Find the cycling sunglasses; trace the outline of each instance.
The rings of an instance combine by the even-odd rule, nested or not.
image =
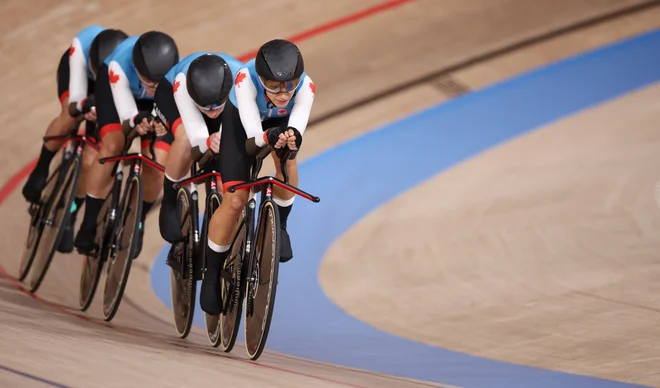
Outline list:
[[[275,88],[271,88],[267,87],[264,81],[261,77],[258,77],[261,84],[264,89],[269,92],[274,94],[289,93],[293,93],[298,86],[300,82],[301,78],[300,77],[294,80],[282,82],[279,82],[279,85]]]

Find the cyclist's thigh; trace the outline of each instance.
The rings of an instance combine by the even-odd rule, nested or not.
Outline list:
[[[69,48],[63,54],[59,62],[57,70],[57,79],[58,97],[61,103],[68,98],[69,94],[69,81],[70,77],[69,56]]]
[[[222,129],[219,153],[219,169],[222,177],[223,185],[225,188],[239,182],[243,182],[249,180],[249,172],[253,158],[248,155],[246,151],[245,144],[247,138],[242,124],[240,118],[238,110],[230,101],[228,101],[223,112]]]
[[[95,84],[94,90],[97,116],[97,135],[95,139],[102,140],[106,134],[122,130],[120,119],[115,105],[108,76],[108,68],[106,64],[101,64]]]

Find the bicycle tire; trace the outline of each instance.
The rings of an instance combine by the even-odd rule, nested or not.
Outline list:
[[[178,338],[186,338],[190,332],[194,315],[196,294],[196,282],[194,277],[193,256],[195,247],[196,223],[194,219],[198,216],[194,212],[191,195],[185,187],[181,187],[177,193],[177,209],[180,213],[181,230],[184,237],[184,241],[173,244],[170,253],[176,256],[175,265],[180,270],[176,270],[170,266],[170,291],[173,317]],[[173,256],[168,259],[173,260]]]
[[[55,193],[51,198],[52,200],[48,209],[46,220],[53,219],[52,224],[47,221],[42,231],[42,234],[33,265],[36,272],[33,272],[29,286],[29,291],[33,293],[37,292],[44,279],[55,253],[57,247],[62,238],[64,231],[62,227],[68,222],[71,216],[70,210],[74,200],[75,194],[78,184],[79,175],[81,167],[81,159],[75,155],[66,166],[66,170],[59,186]]]
[[[208,228],[212,215],[219,206],[221,202],[220,196],[216,193],[212,193],[207,197],[207,201],[204,219],[203,234],[204,234],[201,246],[203,261],[205,264],[205,255],[208,232]],[[214,316],[204,312],[205,320],[205,325],[207,332],[207,336],[210,342],[213,347],[218,347],[220,343],[220,320],[219,316]]]
[[[246,287],[245,329],[245,347],[249,358],[254,361],[258,359],[263,351],[266,343],[274,310],[279,266],[280,232],[280,226],[278,209],[271,200],[265,200],[260,207],[259,218],[255,240],[254,249],[250,255],[249,276]],[[261,283],[261,275],[264,262],[262,253],[266,247],[270,250],[270,268],[266,271],[269,275],[267,292],[258,292],[264,288],[257,284],[255,289],[254,275],[255,271]],[[247,304],[252,303],[251,309]],[[254,295],[254,301],[250,300]]]
[[[127,282],[135,252],[135,237],[141,220],[142,208],[142,181],[140,175],[131,175],[127,181],[121,201],[120,211],[117,225],[122,225],[122,228],[115,228],[115,233],[112,239],[115,246],[115,251],[113,257],[107,261],[106,280],[104,291],[103,306],[104,321],[108,322],[113,319],[120,305]],[[123,239],[128,235],[128,241]],[[121,235],[117,235],[118,230]]]
[[[221,286],[223,306],[223,312],[220,316],[220,333],[222,347],[224,352],[231,352],[235,344],[240,326],[244,296],[244,280],[246,273],[246,249],[248,224],[246,218],[246,210],[244,209],[240,218],[237,230],[230,249],[231,251],[223,265],[223,269],[227,269],[232,275],[232,283],[228,282],[221,276]]]
[[[44,218],[47,213],[53,191],[57,184],[60,171],[61,165],[58,165],[48,178],[41,196],[41,201],[37,204],[30,204],[30,224],[24,252],[19,263],[19,271],[17,279],[22,282],[28,275],[32,266],[40,241],[44,225]]]
[[[85,257],[81,274],[79,294],[79,303],[81,311],[86,311],[91,304],[95,295],[110,248],[107,243],[114,234],[115,216],[112,211],[115,206],[116,191],[120,190],[113,188],[106,198],[97,218],[97,232],[96,241],[98,245],[99,252],[95,255]]]

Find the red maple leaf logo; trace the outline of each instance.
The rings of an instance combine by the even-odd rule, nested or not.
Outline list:
[[[312,82],[309,83],[310,90],[311,90],[314,95],[315,93],[315,84]]]
[[[246,76],[245,72],[239,72],[236,77],[235,81],[235,85],[238,87],[240,87],[240,83],[246,78]]]
[[[109,73],[109,80],[111,84],[114,84],[118,82],[120,78],[121,77],[112,70],[110,70]]]
[[[175,94],[177,91],[180,85],[180,81],[175,81],[175,83],[173,85],[173,93]]]
[[[75,47],[72,45],[69,50],[69,56],[71,57],[75,51]]]

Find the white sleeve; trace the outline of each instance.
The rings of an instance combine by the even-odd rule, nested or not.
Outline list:
[[[69,103],[76,103],[76,107],[78,111],[82,111],[81,103],[87,96],[88,83],[87,70],[87,63],[83,52],[81,43],[77,37],[73,39],[73,41],[69,53]]]
[[[110,81],[113,99],[121,123],[128,120],[132,128],[134,126],[133,119],[137,114],[138,112],[137,106],[131,90],[129,82],[127,77],[120,66],[116,61],[112,61],[109,65],[108,75]]]
[[[252,81],[247,68],[243,68],[237,73],[237,77],[245,77],[239,84],[234,86],[237,104],[241,121],[248,139],[253,137],[257,146],[262,147],[267,143],[263,139],[263,132],[260,115],[256,100],[256,88]]]
[[[190,96],[187,90],[186,77],[184,73],[180,73],[175,77],[175,81],[180,83],[174,95],[174,99],[177,105],[181,119],[181,126],[182,124],[192,147],[199,147],[200,152],[203,153],[208,149],[206,142],[209,136],[208,129],[204,120],[203,115],[199,110]]]
[[[309,120],[311,110],[315,97],[315,86],[312,80],[307,76],[306,76],[301,87],[296,96],[290,117],[289,116],[288,126],[295,128],[299,131],[301,135],[304,133]]]

